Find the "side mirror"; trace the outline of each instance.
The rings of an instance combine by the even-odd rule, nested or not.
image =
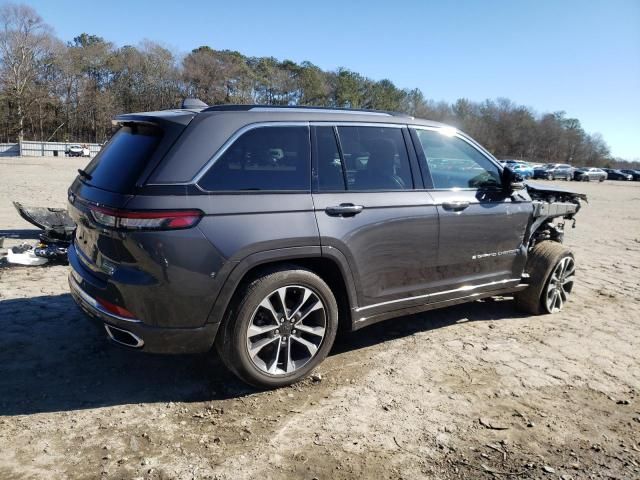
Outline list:
[[[519,173],[515,172],[508,167],[504,167],[501,180],[503,188],[507,194],[517,190],[521,190],[525,188],[524,181],[523,177]]]

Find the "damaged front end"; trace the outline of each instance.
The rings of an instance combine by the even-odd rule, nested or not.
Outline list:
[[[581,201],[587,202],[587,195],[560,188],[552,187],[542,184],[533,183],[526,183],[526,190],[532,200],[533,210],[531,219],[527,229],[524,242],[528,249],[545,240],[550,240],[562,243],[564,235],[565,220],[572,221],[572,228],[575,228],[575,216],[581,208]]]

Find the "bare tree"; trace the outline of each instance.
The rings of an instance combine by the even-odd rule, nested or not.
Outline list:
[[[0,84],[2,88],[3,95],[12,107],[16,123],[14,128],[20,142],[23,138],[26,109],[37,99],[36,84],[43,64],[50,55],[52,43],[51,29],[31,7],[25,5],[7,4],[0,8]]]
[[[586,133],[577,119],[569,118],[561,111],[539,115],[530,108],[502,98],[477,102],[462,98],[452,104],[427,99],[419,89],[399,89],[389,79],[375,80],[345,68],[327,72],[309,62],[282,61],[272,57],[248,57],[236,51],[214,49],[205,45],[194,49],[179,62],[171,51],[157,43],[146,41],[137,46],[127,45],[120,47],[98,36],[82,33],[66,44],[52,36],[49,28],[32,8],[22,5],[6,4],[0,8],[0,133],[6,141],[21,140],[25,137],[85,142],[106,140],[112,131],[110,120],[117,113],[174,108],[184,96],[197,96],[209,104],[232,103],[256,103],[286,105],[310,105],[397,110],[419,117],[450,123],[469,133],[497,156],[547,162],[570,162],[576,165],[612,165],[615,161],[601,136]]]

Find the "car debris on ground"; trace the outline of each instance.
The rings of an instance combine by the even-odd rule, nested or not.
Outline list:
[[[35,254],[33,245],[23,244],[9,249],[8,248],[7,257],[7,262],[13,264],[29,266],[38,266],[46,264],[49,260],[47,258],[41,257]]]
[[[35,246],[25,243],[7,250],[7,263],[30,266],[39,266],[50,263],[67,264],[67,250],[72,240],[75,227],[73,220],[68,215],[66,210],[61,208],[29,207],[17,202],[12,202],[21,217],[43,231],[39,236],[39,241]],[[2,244],[4,239],[0,239],[0,247]]]

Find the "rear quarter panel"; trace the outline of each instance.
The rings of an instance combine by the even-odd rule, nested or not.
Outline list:
[[[211,250],[185,251],[186,255],[194,256],[194,260],[206,264],[216,263],[216,268],[206,273],[209,278],[201,280],[213,297],[204,292],[204,297],[208,303],[208,322],[220,322],[231,297],[242,278],[242,274],[258,264],[320,254],[319,235],[310,193],[243,193],[241,194],[204,194],[199,195],[135,197],[128,207],[143,209],[197,208],[206,213],[197,227],[210,246]]]

